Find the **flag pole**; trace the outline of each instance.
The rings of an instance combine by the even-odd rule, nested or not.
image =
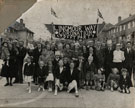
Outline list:
[[[54,25],[52,21],[51,26],[52,24],[52,29],[51,38],[51,42],[53,40],[54,30]]]
[[[99,28],[98,24],[99,18],[97,18],[97,27],[96,32],[97,30],[97,38],[98,36],[98,26]]]

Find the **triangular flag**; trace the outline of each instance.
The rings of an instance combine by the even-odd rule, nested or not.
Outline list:
[[[56,13],[52,7],[51,10],[51,15],[52,15],[58,18],[57,14]]]

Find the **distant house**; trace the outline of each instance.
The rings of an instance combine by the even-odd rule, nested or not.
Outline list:
[[[99,31],[98,37],[101,42],[106,42],[106,40],[112,38],[110,37],[109,37],[107,33],[109,28],[113,26],[111,23],[106,23],[108,24],[105,24],[101,31],[100,33]]]
[[[116,39],[117,42],[124,41],[130,41],[135,42],[135,14],[133,15],[130,14],[128,18],[122,20],[121,16],[118,17],[118,23],[114,25],[113,24],[110,28],[106,29],[106,33],[108,34],[105,34],[109,37],[114,38],[112,39]]]
[[[5,32],[6,32],[6,37],[10,39],[15,40],[15,39],[20,41],[24,41],[25,46],[27,43],[27,42],[32,41],[33,41],[34,33],[35,32],[33,32],[27,28],[26,29],[24,22],[23,24],[23,19],[20,19],[20,22],[17,22],[17,21],[9,27],[8,28]]]

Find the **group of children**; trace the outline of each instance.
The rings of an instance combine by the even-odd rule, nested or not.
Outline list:
[[[116,67],[112,68],[112,72],[109,75],[106,82],[105,80],[106,80],[104,72],[105,72],[103,68],[99,68],[97,71],[97,73],[95,73],[95,70],[92,70],[93,66],[92,64],[93,58],[94,57],[90,57],[88,58],[89,64],[91,61],[91,66],[89,67],[87,67],[86,78],[84,82],[83,89],[89,90],[90,89],[99,91],[103,91],[106,89],[110,89],[111,91],[118,90],[122,93],[125,93],[130,94],[131,80],[128,73],[128,72],[126,68],[122,68],[120,72],[119,71]],[[46,65],[45,66],[43,61],[39,61],[39,66],[36,71],[37,71],[38,75],[38,82],[39,88],[38,86],[38,91],[45,91],[45,84],[47,84],[48,91],[51,92],[52,92],[54,88],[54,92],[55,91],[54,95],[57,95],[58,89],[61,90],[67,90],[68,93],[69,88],[75,88],[71,85],[73,84],[69,85],[68,86],[68,82],[67,78],[68,78],[67,72],[68,68],[72,68],[70,66],[68,67],[64,66],[62,58],[58,63],[59,66],[53,70],[53,64],[51,60],[48,61]],[[36,64],[32,64],[32,58],[28,56],[26,64],[24,66],[24,76],[26,80],[28,83],[28,92],[31,93],[31,84],[33,76],[34,66]],[[77,75],[79,75],[75,78],[77,83],[76,83],[79,88],[81,88],[79,81],[79,76],[81,72],[77,69],[78,70],[76,74]],[[63,74],[57,72],[59,69],[59,72],[63,71]],[[77,92],[78,94],[78,90],[76,90]],[[56,72],[54,72],[55,70]],[[72,61],[71,62],[72,64]],[[61,70],[62,69],[64,70]],[[60,74],[62,75],[59,75]]]
[[[38,43],[36,47],[31,49],[27,47],[27,53],[25,56],[23,63],[22,69],[22,73],[24,76],[25,81],[28,83],[28,93],[32,93],[32,89],[31,85],[34,80],[34,83],[38,83],[38,86],[37,91],[45,91],[46,88],[50,92],[54,91],[54,95],[57,95],[58,91],[65,90],[69,92],[75,91],[75,96],[77,97],[79,96],[78,91],[78,89],[84,89],[88,90],[90,89],[99,91],[103,91],[107,89],[110,89],[111,91],[118,90],[123,93],[130,93],[130,87],[132,86],[131,79],[131,75],[130,77],[128,70],[124,67],[120,68],[115,64],[122,64],[119,60],[119,59],[124,58],[122,61],[123,62],[125,58],[123,56],[121,57],[118,55],[120,51],[119,52],[119,48],[117,51],[117,46],[116,44],[116,49],[117,53],[108,50],[108,53],[107,52],[105,56],[100,56],[105,52],[102,48],[96,47],[96,48],[91,44],[88,46],[83,45],[81,51],[79,47],[80,47],[79,43],[74,43],[73,47],[68,44],[65,45],[65,49],[63,49],[63,47],[61,43],[57,45],[58,49],[55,49],[56,46],[52,44],[51,45],[47,44],[44,48],[42,48],[40,43]],[[7,55],[2,64],[1,76],[6,77],[7,81],[8,82],[4,85],[7,86],[13,86],[12,81],[13,77],[15,77],[15,73],[14,72],[17,64],[15,64],[17,59],[14,58],[17,56],[11,56],[16,54],[10,52],[10,53],[5,54]],[[106,55],[109,54],[115,56],[111,58],[113,63],[113,58],[115,58],[115,61],[111,67],[108,76],[107,73],[107,69],[109,65],[104,66],[105,63],[109,64],[109,58],[105,61],[105,57],[111,57]],[[122,54],[124,54],[123,51]]]

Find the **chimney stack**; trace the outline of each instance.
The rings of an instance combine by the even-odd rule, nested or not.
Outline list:
[[[119,16],[118,19],[118,23],[122,20],[121,16]]]
[[[23,24],[23,19],[20,19],[20,24]]]
[[[133,14],[129,14],[129,17],[133,16],[131,15]]]

